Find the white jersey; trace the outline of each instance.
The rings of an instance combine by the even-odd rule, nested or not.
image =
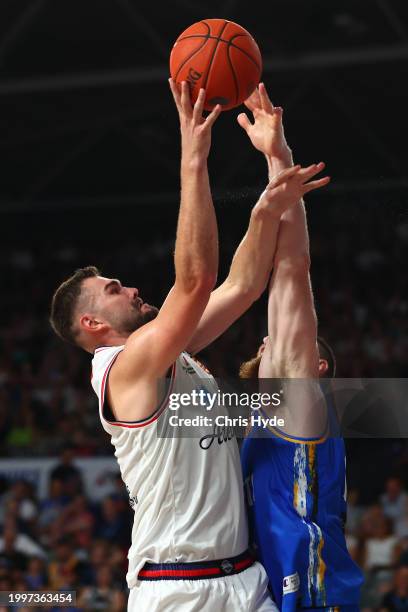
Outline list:
[[[93,369],[92,385],[99,399],[99,414],[104,429],[110,435],[123,480],[127,488],[134,511],[134,520],[127,578],[129,589],[141,583],[137,579],[139,571],[146,562],[159,563],[180,563],[223,559],[241,554],[247,548],[248,540],[239,452],[236,440],[213,437],[214,427],[208,427],[204,433],[208,435],[205,444],[198,438],[177,437],[170,432],[167,418],[168,400],[171,393],[186,393],[202,389],[215,394],[218,390],[215,379],[185,352],[180,355],[173,366],[171,380],[165,399],[147,419],[131,423],[107,421],[103,413],[106,382],[109,369],[124,346],[97,349],[92,363]],[[178,417],[189,417],[189,407],[180,407],[177,412]],[[158,428],[163,436],[163,429],[169,433],[168,437],[158,437]],[[227,414],[226,410],[219,406],[217,414]]]

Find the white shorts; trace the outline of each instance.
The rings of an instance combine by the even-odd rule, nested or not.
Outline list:
[[[278,610],[267,589],[268,579],[264,568],[258,563],[254,563],[251,567],[235,575],[201,580],[175,580],[141,581],[138,586],[130,590],[128,605],[128,612],[269,612]]]

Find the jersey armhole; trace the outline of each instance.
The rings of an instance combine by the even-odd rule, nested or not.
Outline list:
[[[100,398],[100,411],[101,417],[108,425],[126,428],[140,428],[148,425],[157,420],[167,406],[168,400],[174,386],[176,363],[175,361],[171,367],[170,381],[165,396],[156,409],[147,418],[135,421],[113,420],[106,418],[104,413],[105,403],[105,397],[106,387],[110,371],[116,359],[121,351],[118,351],[109,363],[106,369],[102,380]],[[108,407],[113,417],[113,413],[108,403]]]
[[[326,424],[324,431],[320,436],[316,437],[307,437],[305,438],[291,435],[284,431],[276,427],[269,425],[267,425],[268,430],[275,436],[281,439],[283,439],[294,444],[322,444],[328,439],[330,431],[330,422],[329,415],[327,415]],[[261,408],[260,411],[265,418],[267,418]]]

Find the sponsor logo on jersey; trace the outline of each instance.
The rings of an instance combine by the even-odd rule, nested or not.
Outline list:
[[[283,582],[283,592],[284,596],[286,594],[293,593],[299,590],[300,585],[300,581],[299,574],[296,572],[297,573],[284,577]]]
[[[230,427],[223,427],[214,425],[213,429],[213,433],[203,436],[200,440],[200,448],[204,450],[208,450],[213,443],[216,438],[220,446],[223,442],[227,442],[231,440],[235,437],[235,433],[234,428]]]
[[[138,500],[137,495],[132,496],[129,487],[126,485],[125,484],[129,497],[129,504],[133,510],[137,503],[138,505]]]
[[[185,356],[183,354],[182,359],[182,368],[186,373],[194,375],[196,372],[193,366],[191,366]],[[184,362],[184,366],[183,364]]]

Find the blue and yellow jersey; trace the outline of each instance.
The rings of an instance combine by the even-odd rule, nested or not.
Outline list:
[[[346,514],[346,498],[345,450],[343,438],[326,435],[319,439],[305,439],[289,437],[283,432],[275,428],[264,429],[254,428],[244,442],[242,448],[242,461],[252,538],[270,580],[270,587],[279,609],[285,612],[299,608],[358,606],[362,574],[348,554],[344,533],[344,525]]]

